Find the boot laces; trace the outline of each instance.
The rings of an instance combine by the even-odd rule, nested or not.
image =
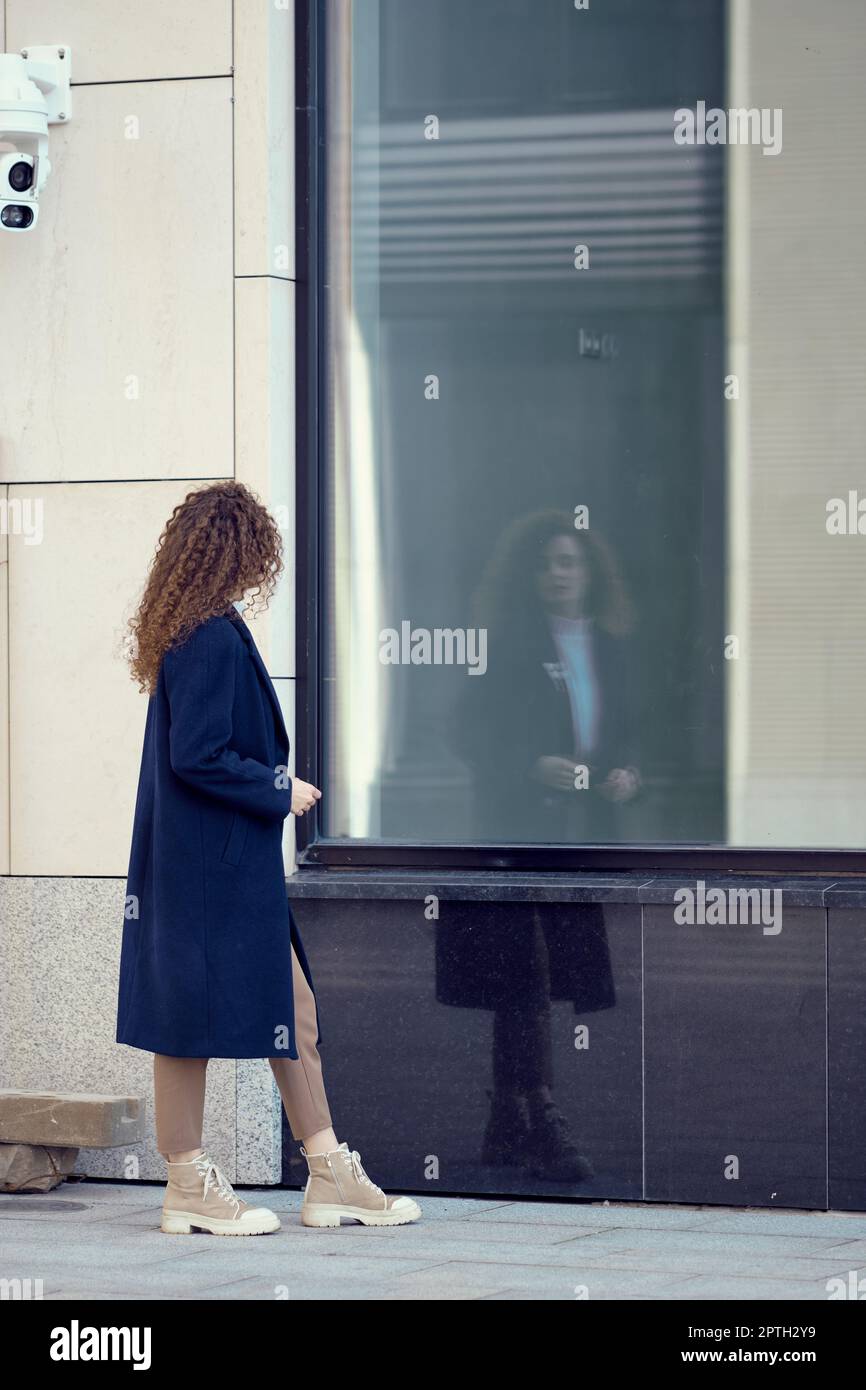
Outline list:
[[[383,1190],[377,1185],[371,1181],[365,1172],[361,1163],[359,1151],[353,1150],[350,1152],[343,1152],[343,1156],[347,1163],[351,1165],[357,1179],[371,1187],[372,1190],[379,1194],[384,1196]]]
[[[228,1181],[216,1163],[206,1155],[202,1155],[195,1160],[198,1172],[204,1176],[204,1185],[203,1198],[206,1198],[209,1189],[212,1185],[221,1197],[234,1205],[234,1214],[237,1215],[240,1209],[240,1202]]]

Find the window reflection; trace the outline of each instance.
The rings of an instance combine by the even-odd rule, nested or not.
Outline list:
[[[863,121],[866,9],[856,0],[816,8],[773,0],[609,0],[582,10],[556,0],[322,0],[328,37],[323,518],[322,825],[325,836],[402,843],[620,843],[861,846],[866,824],[866,738],[862,735],[863,661],[851,633],[866,594],[865,538],[827,532],[826,507],[857,489],[866,412],[861,248],[864,193],[853,131]],[[675,140],[677,111],[706,112],[735,105],[784,113],[784,139],[772,150]],[[465,655],[483,634],[487,669],[475,673]]]

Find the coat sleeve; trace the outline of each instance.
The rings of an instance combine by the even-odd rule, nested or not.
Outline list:
[[[272,768],[254,759],[242,757],[231,747],[233,703],[238,640],[227,624],[208,621],[200,625],[179,647],[167,651],[163,657],[165,682],[170,711],[169,749],[172,770],[186,783],[234,810],[275,820],[284,819],[291,811],[292,783],[285,769]]]

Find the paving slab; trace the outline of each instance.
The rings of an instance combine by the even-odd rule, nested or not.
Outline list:
[[[247,1201],[277,1210],[282,1229],[263,1237],[222,1239],[202,1232],[170,1237],[158,1229],[164,1184],[80,1182],[49,1194],[0,1194],[0,1277],[41,1278],[46,1300],[315,1301],[448,1301],[581,1300],[828,1299],[827,1279],[866,1270],[866,1218],[864,1214],[756,1211],[749,1209],[422,1196],[423,1220],[403,1228],[371,1228],[352,1223],[336,1229],[310,1230],[300,1224],[300,1189],[238,1189]]]
[[[666,1297],[672,1300],[685,1299],[699,1301],[828,1301],[828,1293],[824,1281],[794,1280],[783,1281],[760,1279],[749,1277],[729,1278],[706,1275],[693,1278],[686,1283],[672,1283],[666,1291]]]
[[[706,1209],[674,1207],[663,1208],[651,1206],[602,1204],[531,1202],[513,1201],[483,1213],[467,1213],[467,1220],[473,1221],[482,1219],[510,1224],[551,1225],[571,1225],[595,1228],[633,1226],[655,1229],[700,1228],[712,1215]]]
[[[716,1232],[711,1229],[691,1230],[673,1229],[663,1232],[641,1228],[615,1228],[586,1235],[580,1235],[558,1243],[555,1249],[565,1259],[571,1247],[587,1258],[591,1253],[610,1253],[616,1250],[656,1249],[663,1242],[665,1248],[672,1252],[680,1251],[692,1253],[701,1251],[734,1253],[744,1240],[748,1241],[749,1251],[757,1255],[781,1255],[788,1257],[799,1255],[819,1256],[843,1248],[836,1237],[818,1233],[814,1236],[777,1235],[758,1233],[745,1236],[734,1233]],[[856,1247],[860,1242],[851,1242]]]

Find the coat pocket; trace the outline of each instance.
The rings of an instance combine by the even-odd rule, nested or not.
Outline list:
[[[238,813],[234,813],[232,819],[227,840],[221,855],[221,861],[235,866],[240,864],[246,844],[249,828],[249,822],[246,817]]]

